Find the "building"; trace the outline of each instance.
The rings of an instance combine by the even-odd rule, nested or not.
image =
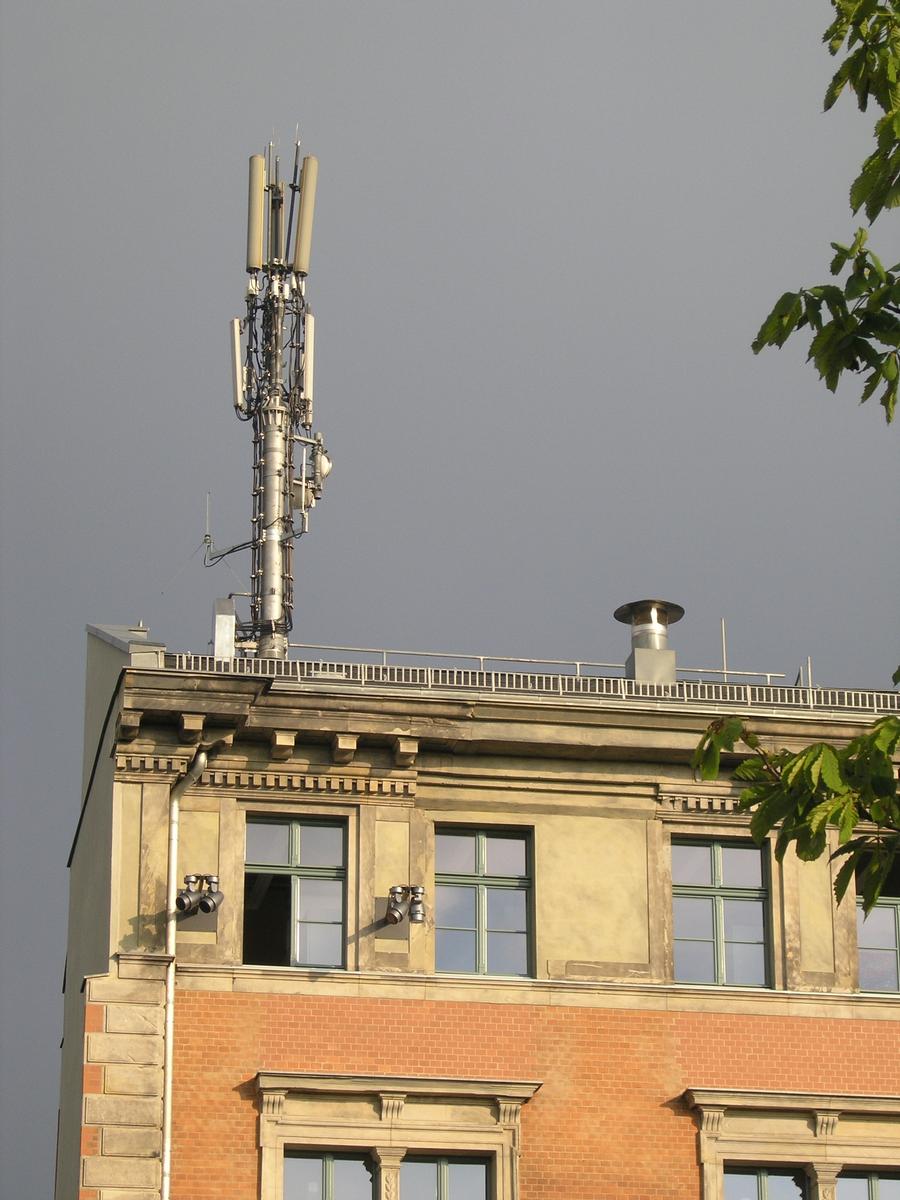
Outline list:
[[[835,905],[829,862],[804,863],[753,847],[731,782],[696,783],[688,759],[709,719],[723,711],[749,715],[763,740],[780,746],[849,738],[877,715],[898,709],[898,694],[678,681],[666,643],[637,644],[626,676],[609,677],[521,664],[504,669],[211,658],[170,653],[143,629],[89,628],[83,807],[72,852],[57,1200],[369,1200],[588,1200],[893,1200],[900,1195],[899,899],[886,899],[858,936],[854,897]],[[166,952],[169,847],[182,896],[174,958]]]

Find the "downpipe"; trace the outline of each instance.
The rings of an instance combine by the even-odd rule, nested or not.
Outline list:
[[[165,981],[163,1091],[161,1166],[161,1200],[169,1200],[171,1187],[173,1084],[176,925],[177,912],[175,903],[178,890],[178,862],[180,801],[185,792],[197,782],[207,765],[209,756],[206,749],[200,748],[195,753],[185,773],[174,785],[170,794],[168,820],[168,850],[166,902],[165,951],[167,957]]]

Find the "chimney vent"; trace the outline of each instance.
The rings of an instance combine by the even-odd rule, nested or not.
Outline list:
[[[668,626],[677,622],[684,614],[684,609],[678,604],[657,599],[646,599],[625,604],[616,609],[614,615],[616,620],[631,625],[631,653],[626,663],[626,676],[640,682],[663,684],[675,683],[675,651],[668,649]]]

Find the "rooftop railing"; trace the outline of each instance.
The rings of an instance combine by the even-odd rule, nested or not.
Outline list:
[[[178,671],[254,677],[304,684],[328,684],[357,689],[364,688],[515,694],[533,697],[578,697],[620,702],[639,700],[668,707],[673,704],[710,709],[800,709],[875,716],[900,712],[900,692],[784,685],[774,673],[726,672],[743,677],[744,681],[680,679],[673,683],[645,683],[618,675],[599,674],[600,670],[623,670],[622,664],[566,660],[503,659],[477,655],[436,654],[308,645],[296,648],[382,658],[377,662],[335,660],[324,657],[285,660],[248,658],[217,659],[212,656],[182,653],[165,654],[165,667]],[[393,655],[468,663],[472,666],[457,665],[390,663]],[[697,669],[697,674],[724,674],[716,669]]]

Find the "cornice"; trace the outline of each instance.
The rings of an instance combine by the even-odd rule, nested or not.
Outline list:
[[[412,800],[415,795],[416,785],[414,777],[377,776],[335,772],[331,771],[214,769],[205,770],[193,788],[207,787],[237,789],[244,791],[264,790],[268,792],[312,793],[342,797],[363,796],[397,800]],[[136,775],[142,778],[152,774],[165,778],[185,771],[190,757],[171,754],[126,753],[116,755],[116,770],[125,775]]]

